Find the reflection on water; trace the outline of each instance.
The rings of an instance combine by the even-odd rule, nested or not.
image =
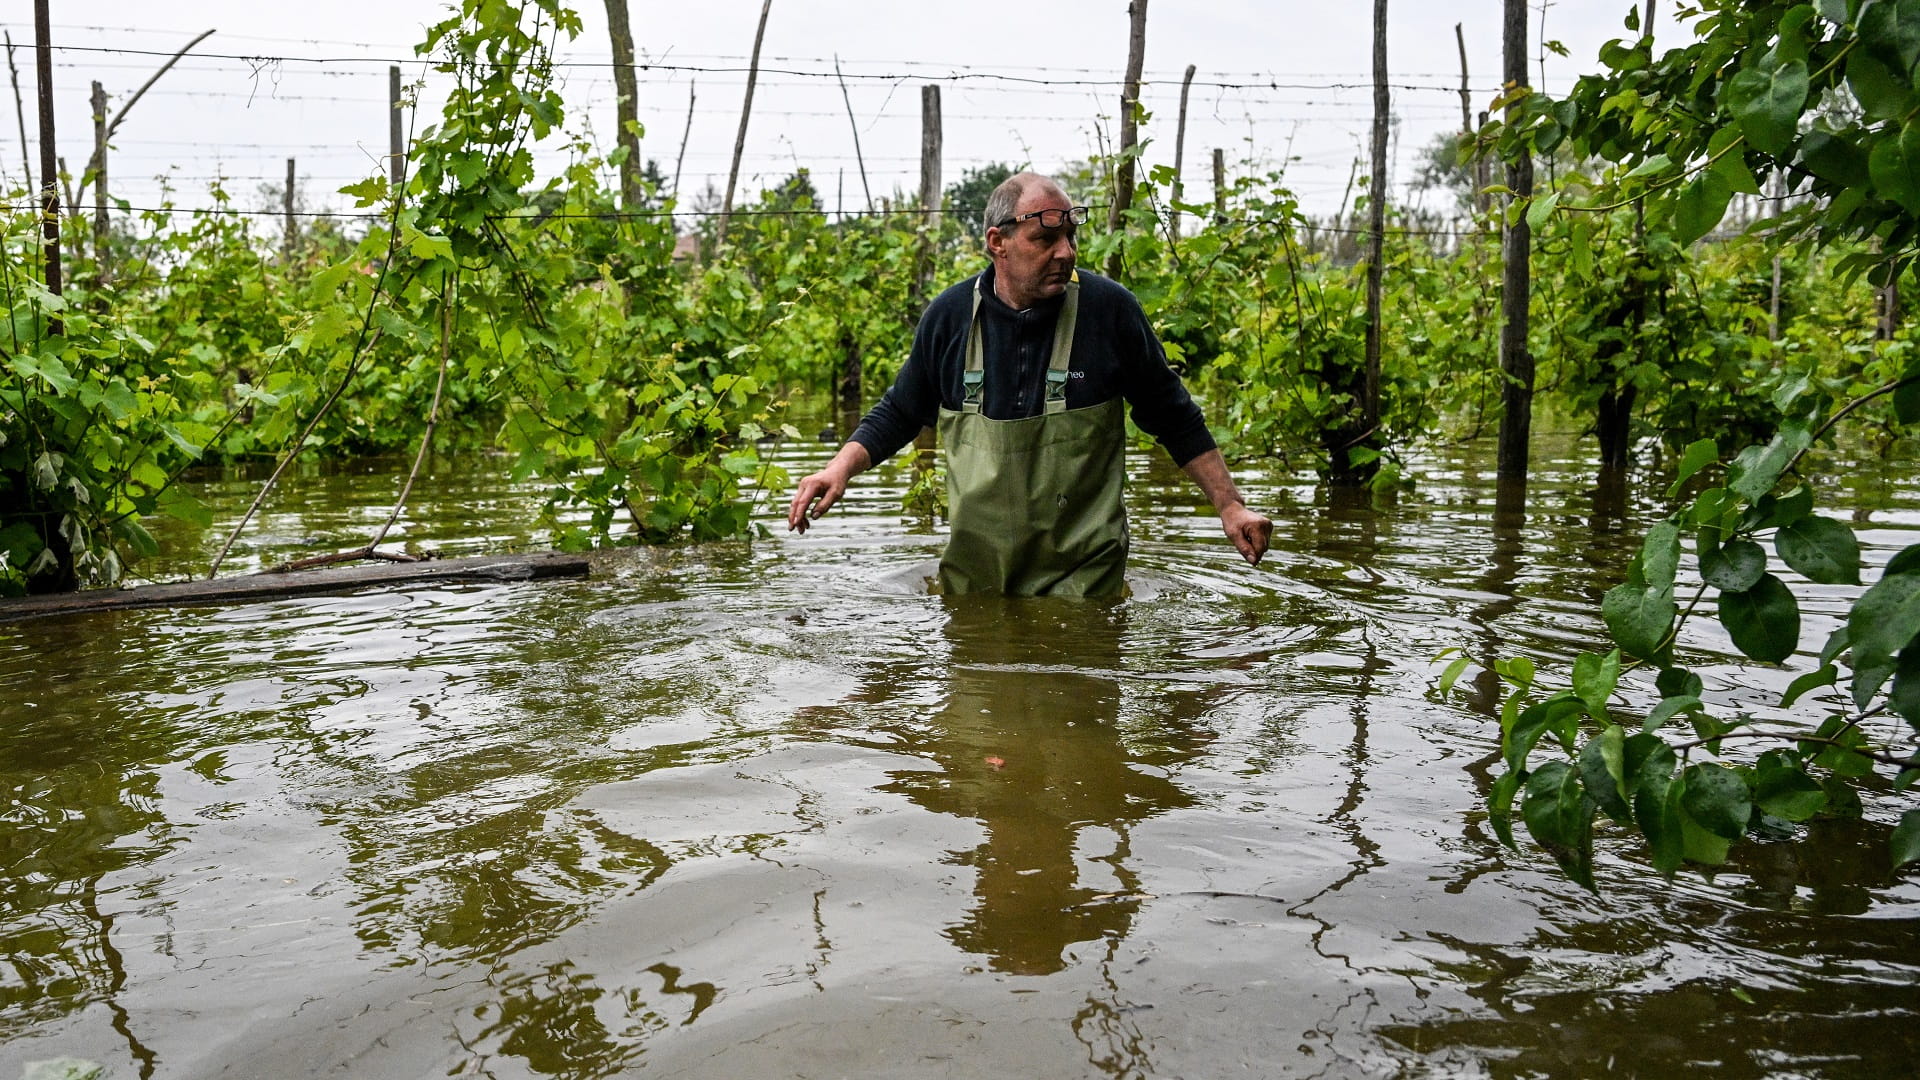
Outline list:
[[[1920,1046],[1920,886],[1885,863],[1891,795],[1870,794],[1866,822],[1824,822],[1744,852],[1723,872],[1659,884],[1635,844],[1602,838],[1600,899],[1492,841],[1482,809],[1497,742],[1490,683],[1460,703],[1429,699],[1441,649],[1566,660],[1597,642],[1596,600],[1656,508],[1580,466],[1543,461],[1523,502],[1493,488],[1484,461],[1468,456],[1426,463],[1421,487],[1386,503],[1334,497],[1298,477],[1246,477],[1279,526],[1267,566],[1244,568],[1177,472],[1147,456],[1132,462],[1136,559],[1126,602],[937,598],[915,588],[940,539],[897,513],[904,473],[878,472],[804,538],[623,555],[586,581],[436,588],[202,610],[132,612],[0,627],[0,1080],[55,1057],[99,1062],[118,1076],[955,1076],[1582,1076],[1596,1074],[1852,1077],[1903,1074]],[[452,552],[520,544],[531,494],[455,467],[417,494],[405,542]],[[352,542],[362,516],[384,516],[391,477],[313,475],[279,495],[249,557],[261,562]],[[1848,480],[1871,565],[1881,565],[1920,529],[1915,472]],[[1709,637],[1687,659],[1711,683],[1776,694],[1791,673],[1737,668]],[[180,531],[161,574],[184,573],[218,540]],[[1809,603],[1809,642],[1844,609],[1837,592]],[[252,489],[214,483],[208,499],[234,514]]]

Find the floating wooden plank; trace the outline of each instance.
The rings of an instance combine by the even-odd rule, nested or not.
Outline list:
[[[245,576],[146,585],[122,589],[104,589],[0,600],[0,623],[50,616],[139,608],[244,603],[270,599],[451,582],[510,582],[562,577],[585,577],[590,570],[587,555],[544,553],[531,555],[491,556],[428,560],[412,563],[333,567],[315,570],[259,573]]]

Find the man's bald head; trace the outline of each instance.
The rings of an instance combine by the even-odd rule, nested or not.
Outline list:
[[[1062,188],[1051,178],[1031,171],[1012,174],[992,191],[987,200],[983,217],[983,231],[993,228],[1017,214],[1021,203],[1028,195],[1037,192],[1065,195]]]

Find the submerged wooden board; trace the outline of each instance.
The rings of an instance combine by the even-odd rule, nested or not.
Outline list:
[[[354,591],[361,589],[468,581],[505,582],[588,575],[590,559],[580,554],[545,553],[532,555],[490,556],[334,567],[292,572],[266,572],[243,576],[0,600],[0,623],[57,615],[166,606],[196,606],[253,602],[259,600]]]

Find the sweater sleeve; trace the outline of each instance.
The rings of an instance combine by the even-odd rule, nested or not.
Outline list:
[[[850,439],[867,449],[872,464],[877,466],[915,438],[922,428],[935,424],[942,403],[940,362],[942,349],[937,342],[942,335],[941,326],[946,321],[943,305],[936,301],[924,313],[916,329],[911,351],[892,384],[872,410],[867,413]]]
[[[1130,407],[1132,420],[1138,427],[1163,445],[1176,465],[1184,466],[1190,461],[1217,446],[1200,409],[1168,362],[1164,350],[1137,299],[1129,292],[1118,288],[1120,308],[1115,329],[1120,363],[1121,390]]]

